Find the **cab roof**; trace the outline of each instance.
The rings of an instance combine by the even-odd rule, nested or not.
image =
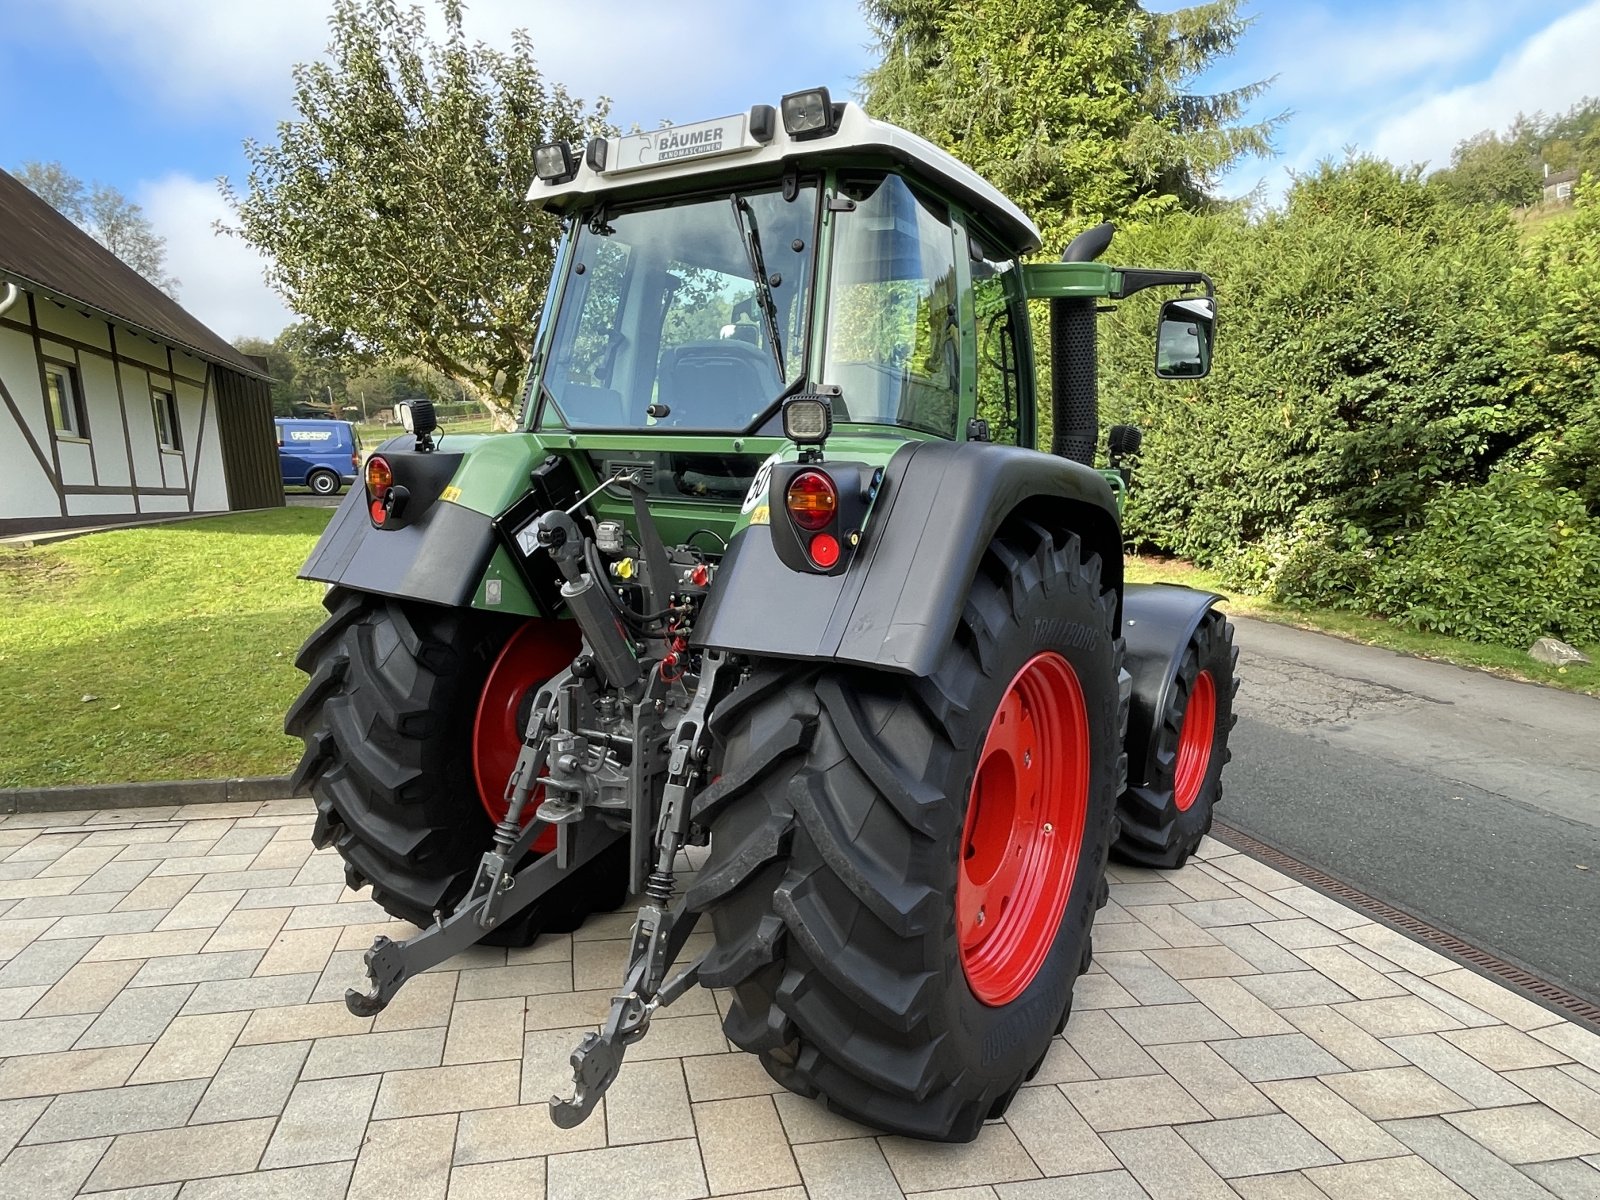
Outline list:
[[[536,207],[572,212],[606,199],[626,202],[769,173],[775,177],[784,164],[868,163],[873,160],[930,184],[971,208],[1017,254],[1028,254],[1040,248],[1041,233],[1021,209],[969,167],[935,145],[899,127],[871,118],[855,104],[836,104],[836,129],[830,134],[799,139],[791,136],[770,109],[759,106],[748,113],[591,142],[588,148],[574,146],[575,170],[559,183],[535,178],[526,198]],[[771,134],[764,142],[756,132]]]

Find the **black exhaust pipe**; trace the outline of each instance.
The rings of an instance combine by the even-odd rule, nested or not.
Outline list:
[[[1051,300],[1051,370],[1053,413],[1052,453],[1093,467],[1098,440],[1097,301],[1092,298],[1059,298]],[[1092,262],[1108,248],[1116,229],[1112,223],[1102,223],[1077,236],[1063,254],[1062,262]]]

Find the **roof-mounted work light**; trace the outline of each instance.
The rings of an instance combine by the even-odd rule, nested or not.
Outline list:
[[[786,132],[793,140],[804,140],[828,136],[836,132],[837,126],[834,108],[827,88],[822,87],[784,95],[780,103],[783,124]]]
[[[550,185],[565,182],[576,176],[577,162],[571,144],[563,140],[537,146],[534,155],[535,172],[539,179]]]

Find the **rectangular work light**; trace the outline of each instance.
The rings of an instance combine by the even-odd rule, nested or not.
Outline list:
[[[793,140],[804,140],[827,136],[836,131],[834,111],[828,88],[822,87],[784,95],[780,103],[784,129]]]
[[[566,182],[576,174],[577,165],[572,146],[565,139],[538,146],[534,153],[535,172],[540,179],[548,184]]]
[[[827,439],[832,427],[831,406],[827,398],[819,395],[796,395],[785,402],[782,409],[782,426],[785,436],[798,445],[805,446],[819,446]]]

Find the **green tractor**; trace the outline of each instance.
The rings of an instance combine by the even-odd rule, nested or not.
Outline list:
[[[422,931],[400,943],[380,937],[365,957],[371,988],[346,996],[355,1014],[379,1011],[408,979],[476,943],[521,945],[638,897],[629,958],[607,1021],[574,1050],[575,1096],[551,1101],[554,1121],[572,1126],[590,1112],[657,1011],[697,983],[732,991],[724,1030],[784,1086],[876,1128],[916,1137],[964,1142],[1004,1109],[1067,1022],[1075,980],[1087,968],[1109,852],[1155,868],[1180,866],[1209,827],[1233,718],[1233,632],[1208,593],[1124,583],[1119,516],[1138,430],[1113,428],[1108,469],[1097,469],[1096,311],[1151,286],[1181,289],[1162,309],[1154,357],[1158,374],[1191,379],[1209,369],[1215,312],[1210,281],[1199,273],[1102,266],[1112,227],[1088,230],[1054,263],[1025,263],[1041,236],[1015,204],[942,150],[814,89],[720,120],[538,149],[530,203],[560,215],[564,230],[514,435],[439,437],[426,403],[404,409],[407,432],[374,453],[301,574],[327,583],[328,618],[300,651],[310,681],[285,723],[306,745],[295,779],[317,802],[316,844],[342,854],[349,884]],[[1048,301],[1054,438],[1041,450],[1029,301]],[[710,927],[709,950],[678,961],[695,927]],[[709,847],[686,886],[676,879],[692,846]]]

